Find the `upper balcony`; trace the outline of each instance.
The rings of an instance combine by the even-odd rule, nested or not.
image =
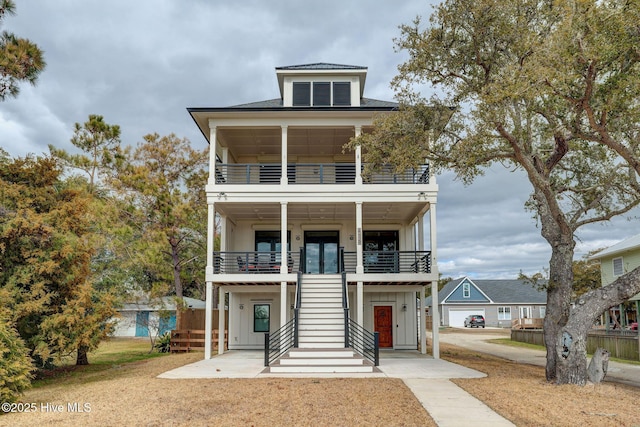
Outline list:
[[[287,168],[287,184],[356,184],[356,163],[288,163]],[[278,163],[246,163],[242,164],[216,163],[216,184],[222,185],[226,184],[230,185],[280,184],[282,175],[282,166]],[[394,172],[391,166],[369,176],[363,177],[362,184],[429,184],[429,168],[426,164],[417,169],[412,169],[399,174]]]

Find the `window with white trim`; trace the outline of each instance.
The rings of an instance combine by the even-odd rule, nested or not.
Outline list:
[[[470,284],[466,282],[463,285],[463,298],[470,298]]]
[[[540,306],[539,309],[540,314],[540,318],[544,318],[546,315],[546,306]]]
[[[613,275],[616,276],[620,276],[624,274],[623,261],[623,257],[618,257],[620,258],[615,258],[612,260],[613,268]]]
[[[498,320],[511,320],[511,307],[507,306],[503,307],[498,307]]]

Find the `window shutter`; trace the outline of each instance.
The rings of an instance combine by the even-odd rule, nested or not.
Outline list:
[[[311,99],[310,94],[310,89],[311,87],[309,82],[293,82],[293,106],[310,106]]]
[[[313,106],[330,106],[331,104],[330,83],[326,82],[314,82],[313,87]]]
[[[350,106],[351,104],[350,82],[333,82],[333,106]]]

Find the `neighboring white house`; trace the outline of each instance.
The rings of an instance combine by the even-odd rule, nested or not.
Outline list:
[[[320,63],[275,68],[280,95],[276,99],[221,108],[188,108],[190,114],[210,145],[210,172],[207,186],[209,255],[206,268],[207,297],[209,320],[214,286],[218,286],[222,303],[228,294],[229,314],[229,349],[264,349],[265,332],[273,333],[293,319],[296,305],[300,302],[299,347],[344,347],[344,303],[348,308],[348,317],[367,330],[379,332],[381,348],[414,349],[419,348],[415,293],[423,292],[426,286],[437,286],[436,248],[435,244],[437,185],[428,165],[400,174],[392,174],[393,164],[389,169],[367,177],[362,177],[362,150],[348,151],[343,148],[350,138],[371,131],[374,115],[394,113],[397,103],[364,98],[367,67]],[[215,214],[220,216],[220,251],[213,251]],[[342,273],[347,283],[346,302],[342,295]],[[224,325],[213,325],[207,320],[206,329],[224,329]],[[243,92],[259,83],[246,81]],[[437,329],[433,352],[438,358]],[[205,358],[212,356],[209,342],[205,351]]]
[[[640,234],[639,234],[622,241],[589,257],[590,260],[600,260],[601,284],[605,286],[611,283],[621,276],[631,271],[640,266]],[[635,310],[631,309],[628,313],[621,306],[615,307],[610,310],[610,316],[616,316],[617,320],[621,322],[623,327],[637,320],[640,312],[640,294],[633,296],[629,301],[635,302]]]
[[[151,336],[161,335],[176,328],[176,305],[174,297],[165,297],[155,301],[149,301],[146,297],[138,301],[123,304],[123,307],[118,310],[119,316],[115,319],[116,325],[113,336],[120,337],[148,337],[151,331]],[[205,309],[205,302],[200,300],[185,297],[183,298],[187,308],[198,309]]]

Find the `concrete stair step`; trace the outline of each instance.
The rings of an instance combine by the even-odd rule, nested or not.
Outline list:
[[[322,349],[330,349],[338,347],[340,344],[344,345],[344,341],[340,342],[299,342],[299,346],[298,347],[302,349],[315,349],[313,350]]]
[[[289,357],[294,358],[330,358],[335,359],[352,358],[356,356],[356,353],[352,350],[344,348],[329,348],[320,350],[312,349],[292,349],[289,353]]]
[[[320,348],[327,348],[327,344],[333,348],[337,348],[340,344],[344,345],[344,337],[336,336],[328,336],[324,336],[302,337],[298,337],[298,346],[304,348],[313,348],[314,345],[321,346]]]
[[[353,366],[360,366],[364,365],[364,359],[346,358],[285,358],[280,358],[280,366]]]
[[[370,373],[374,372],[373,366],[361,365],[363,366],[353,366],[349,365],[345,366],[340,365],[324,366],[289,366],[275,365],[270,367],[270,372],[273,373]]]

